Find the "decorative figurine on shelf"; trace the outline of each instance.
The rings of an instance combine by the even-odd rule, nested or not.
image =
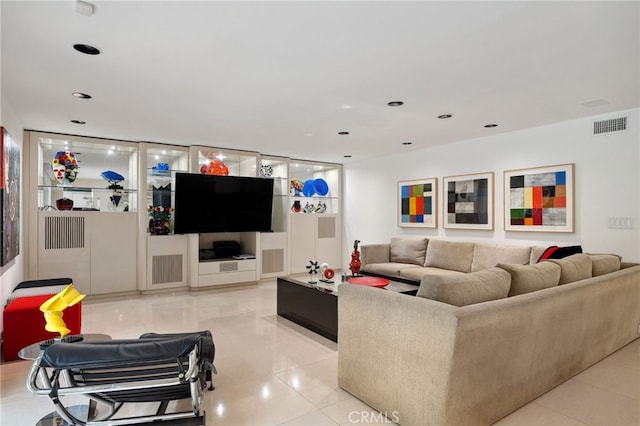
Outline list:
[[[51,163],[51,169],[53,172],[57,181],[62,184],[69,183],[69,184],[74,182],[77,176],[78,170],[78,162],[74,153],[70,151],[58,151]]]
[[[300,213],[302,209],[301,205],[300,200],[295,200],[291,208],[291,211],[295,213]]]
[[[302,191],[304,184],[303,182],[296,178],[292,178],[290,182],[290,191],[292,191],[295,196],[300,196],[302,195]]]
[[[170,207],[156,206],[149,206],[147,209],[151,218],[150,217],[149,224],[149,233],[157,235],[168,235],[170,230],[170,226],[171,212],[174,210]]]
[[[304,213],[313,213],[315,209],[313,204],[307,202],[304,207],[303,210]]]
[[[122,198],[123,194],[122,190],[124,189],[120,183],[126,179],[116,171],[107,170],[101,173],[101,177],[109,183],[107,189],[111,189],[113,192],[110,198],[112,205],[113,210],[117,208]]]
[[[358,245],[360,242],[360,240],[354,240],[354,250],[351,255],[351,261],[349,265],[349,269],[351,270],[353,277],[361,276],[360,271],[362,264],[360,258],[360,253],[358,250]]]
[[[327,209],[326,203],[322,202],[318,203],[315,209],[315,213],[324,213]]]
[[[315,276],[318,272],[319,266],[318,262],[315,260],[310,260],[307,265],[306,268],[307,269],[310,276],[308,283],[313,284],[314,284],[318,281],[315,280]]]
[[[267,178],[272,177],[273,173],[273,169],[271,165],[264,163],[262,164],[261,164],[259,173],[261,178]]]
[[[168,163],[160,162],[155,166],[151,167],[153,177],[154,176],[169,176],[170,174],[170,168]]]
[[[202,165],[200,168],[200,174],[228,176],[229,174],[229,170],[227,166],[220,160],[217,159],[212,161],[208,164]]]

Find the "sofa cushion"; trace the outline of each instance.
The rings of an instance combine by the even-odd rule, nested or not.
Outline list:
[[[421,269],[417,265],[402,263],[396,263],[391,262],[387,263],[378,263],[368,264],[362,267],[360,271],[366,272],[393,277],[400,277],[401,271],[405,269]]]
[[[592,276],[598,276],[614,272],[620,270],[621,266],[621,257],[616,255],[610,254],[588,254],[592,261]]]
[[[405,279],[411,280],[417,282],[415,283],[420,283],[422,279],[425,275],[465,275],[465,273],[444,269],[428,267],[412,267],[410,268],[402,269],[400,272],[400,276]]]
[[[418,296],[438,301],[457,306],[463,306],[507,297],[509,291],[511,280],[510,274],[504,270],[499,268],[493,268],[468,274],[430,275],[423,276],[417,295]]]
[[[531,249],[531,255],[529,263],[534,264],[538,262],[540,258],[547,249],[547,247],[545,246],[532,246]]]
[[[471,272],[471,265],[473,260],[474,248],[475,243],[467,242],[458,242],[430,239],[427,248],[424,266],[439,268],[462,272]]]
[[[531,247],[527,246],[490,245],[488,244],[475,244],[472,265],[472,272],[479,271],[495,267],[498,263],[513,264],[521,264],[525,265],[530,263]]]
[[[398,263],[408,263],[422,266],[424,263],[428,240],[425,238],[391,238],[390,243],[390,261]]]
[[[531,265],[503,264],[497,264],[498,267],[503,269],[511,274],[511,286],[509,292],[509,296],[513,296],[531,292],[551,287],[557,286],[560,279],[561,267],[555,263],[549,262],[544,262]]]
[[[592,260],[587,254],[576,254],[560,259],[549,259],[543,262],[549,262],[557,264],[561,267],[561,272],[559,284],[565,284],[593,277],[592,276]]]

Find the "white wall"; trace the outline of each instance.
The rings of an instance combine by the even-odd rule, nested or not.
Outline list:
[[[20,189],[20,253],[11,261],[4,266],[0,268],[0,305],[4,308],[8,296],[16,285],[24,279],[25,240],[26,242],[24,224],[27,224],[24,203],[24,173],[21,174]],[[20,122],[15,115],[11,107],[4,97],[2,97],[0,115],[0,124],[7,129],[13,140],[20,146],[21,154],[21,164],[24,164],[23,133],[23,128]],[[2,318],[0,318],[0,329],[2,329]],[[21,170],[25,170],[23,166]]]
[[[363,244],[385,242],[394,236],[421,236],[514,244],[559,245],[581,245],[586,252],[616,253],[623,256],[623,260],[640,262],[640,143],[639,124],[640,108],[614,113],[465,141],[424,150],[412,151],[383,158],[347,164],[344,168],[345,178],[344,240],[342,245],[349,250],[344,254],[345,264],[347,268],[354,239],[360,239]],[[503,171],[508,170],[559,164],[575,163],[575,233],[505,232],[503,217]],[[494,231],[442,229],[443,210],[442,177],[491,171],[495,173]],[[402,228],[397,226],[397,181],[438,177],[438,229]],[[628,116],[628,130],[599,136],[592,136],[593,120]],[[632,217],[634,229],[612,229],[608,227],[610,217]]]

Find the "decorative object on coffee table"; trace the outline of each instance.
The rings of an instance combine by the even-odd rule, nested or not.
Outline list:
[[[506,231],[570,232],[574,231],[573,221],[574,217],[574,164],[564,164],[524,169],[504,171],[504,226]]]
[[[444,220],[444,228],[493,230],[493,193],[494,189],[493,178],[493,172],[444,177],[443,179],[445,211]]]
[[[414,227],[437,228],[437,178],[429,178],[423,179],[398,182],[398,226],[403,227]]]
[[[310,260],[307,265],[306,268],[307,269],[309,274],[310,274],[310,278],[308,282],[311,284],[315,284],[317,282],[315,279],[315,275],[318,273],[319,267],[317,260]]]
[[[352,273],[352,277],[356,277],[360,276],[360,269],[362,265],[360,257],[360,253],[358,249],[358,245],[360,242],[360,240],[354,240],[354,250],[351,255],[351,261],[349,267]]]
[[[328,263],[324,263],[320,264],[320,274],[324,277],[319,280],[326,283],[334,283],[333,278],[335,274],[335,271],[329,267]]]
[[[373,287],[380,288],[384,288],[390,284],[390,280],[386,278],[376,277],[363,276],[359,277],[353,277],[348,279],[348,283],[354,284]]]

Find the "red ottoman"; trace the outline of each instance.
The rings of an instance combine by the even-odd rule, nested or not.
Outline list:
[[[3,311],[4,340],[2,350],[4,362],[19,359],[18,352],[28,345],[59,336],[59,334],[46,331],[44,315],[38,308],[53,295],[40,295],[38,296],[21,297],[11,301]],[[82,313],[81,302],[64,310],[63,319],[72,334],[80,334]]]

